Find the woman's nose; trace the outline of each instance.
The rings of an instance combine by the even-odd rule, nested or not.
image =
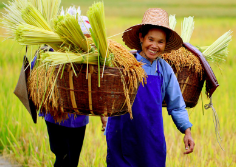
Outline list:
[[[159,48],[157,43],[153,43],[152,46],[154,48]]]

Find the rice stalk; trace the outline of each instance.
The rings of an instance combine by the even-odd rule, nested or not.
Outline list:
[[[2,3],[6,6],[4,8],[6,13],[2,13],[3,18],[1,19],[2,21],[3,28],[5,28],[7,32],[6,35],[10,38],[15,38],[15,32],[19,24],[25,23],[25,22],[22,17],[21,12],[23,8],[27,5],[27,0],[17,0],[19,1],[9,2],[9,4]]]
[[[177,22],[175,16],[176,15],[169,15],[169,27],[173,30],[174,30]]]
[[[60,101],[60,97],[58,95],[58,89],[55,85],[56,80],[60,71],[59,69],[57,73],[55,70],[55,66],[49,66],[47,67],[43,65],[33,69],[31,73],[30,77],[28,77],[27,86],[30,98],[31,98],[35,105],[37,109],[41,108],[40,112],[44,114],[48,114],[50,110],[50,113],[56,122],[60,122],[68,118],[68,114],[64,112],[63,107]],[[48,98],[51,94],[53,98]]]
[[[181,24],[181,37],[183,40],[183,42],[188,42],[189,44],[194,28],[194,23],[193,19],[194,17],[189,16],[187,19],[186,16]]]
[[[131,101],[130,96],[132,93],[136,93],[140,83],[142,83],[143,87],[145,82],[146,84],[146,74],[143,68],[142,67],[142,63],[138,62],[134,56],[123,46],[121,44],[114,42],[116,41],[109,40],[109,51],[115,56],[112,60],[113,65],[118,68],[122,68],[122,73],[120,70],[121,75],[121,79],[123,83],[123,87],[124,93],[126,100],[124,104],[126,104],[128,108],[128,112],[130,113],[131,120],[132,118],[132,111],[131,106],[134,101]],[[126,84],[125,77],[126,76],[128,76],[128,81]]]
[[[226,59],[228,52],[227,47],[228,49],[229,42],[230,42],[232,38],[231,33],[232,35],[232,31],[230,29],[229,31],[225,33],[209,46],[207,47],[199,47],[199,49],[203,54],[207,60],[207,61],[211,62],[215,62],[220,63]]]
[[[172,66],[175,68],[177,73],[180,71],[181,71],[182,67],[188,67],[194,69],[194,72],[200,75],[202,79],[203,71],[203,69],[200,60],[195,55],[184,47],[182,47],[177,50],[172,50],[171,53],[168,53],[162,54],[162,58],[166,61]]]
[[[97,2],[99,3],[94,3],[89,9],[87,13],[87,15],[89,19],[91,27],[90,31],[92,35],[94,42],[99,50],[102,58],[104,59],[108,56],[110,55],[107,51],[108,46],[107,39],[105,23],[105,19],[104,6],[103,2]],[[100,46],[97,46],[98,45]]]
[[[46,52],[41,54],[41,59],[43,63],[47,63],[53,66],[61,64],[72,63],[83,64],[87,64],[97,65],[98,61],[98,53],[92,53],[82,54],[70,52],[65,53],[59,52]]]
[[[142,83],[142,85],[144,85],[146,76],[145,72],[142,67],[142,63],[137,61],[135,57],[123,46],[115,41],[109,40],[109,49],[112,54],[114,54],[113,64],[114,63],[116,63],[116,66],[122,68],[124,68],[125,74],[128,73],[129,73],[130,70],[134,70],[138,78],[137,77],[138,82]],[[133,87],[136,88],[137,88],[138,85],[134,84]]]
[[[40,0],[42,1],[42,5],[43,11],[42,9],[42,14],[47,21],[50,25],[52,28],[53,26],[53,20],[56,19],[57,15],[58,15],[61,2],[61,0]]]
[[[28,0],[28,3],[31,3],[42,15],[50,26],[53,27],[53,21],[57,16],[59,14],[59,10],[61,2],[61,0]]]
[[[50,44],[58,45],[60,46],[63,42],[63,41],[59,36],[59,35],[52,31],[50,31],[40,28],[27,24],[20,24],[16,30],[16,39],[20,44],[27,45],[38,45],[43,44],[52,45]]]
[[[40,14],[40,11],[30,3],[28,3],[26,7],[21,11],[21,14],[23,19],[26,23],[37,27],[40,28],[47,30],[52,31],[52,29],[47,21],[43,16],[41,12]]]
[[[58,16],[58,17],[54,22],[54,27],[55,31],[65,42],[67,44],[71,46],[71,49],[77,50],[77,52],[89,52],[91,48],[88,40],[87,37],[85,37],[77,20],[75,17],[69,14],[68,14],[64,16]]]

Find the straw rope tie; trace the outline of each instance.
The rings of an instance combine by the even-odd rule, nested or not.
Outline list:
[[[78,113],[80,113],[78,109],[77,110],[77,106],[75,98],[75,94],[73,90],[74,90],[73,77],[73,72],[71,64],[68,69],[69,75],[69,79],[70,93],[71,102],[75,112]]]
[[[210,97],[210,102],[209,104],[205,104],[204,107],[206,110],[210,108],[212,108],[213,114],[213,121],[215,126],[215,130],[217,141],[223,151],[225,151],[222,147],[220,143],[221,140],[222,142],[222,139],[219,133],[219,131],[220,125],[218,116],[214,107],[213,108],[212,97]]]
[[[188,76],[183,86],[181,93],[183,94],[185,90],[187,83],[188,85],[189,76]]]
[[[88,98],[89,102],[89,106],[90,112],[93,114],[91,115],[95,115],[93,111],[92,102],[92,89],[91,84],[92,84],[91,80],[91,76],[93,73],[94,69],[93,65],[89,65],[88,81],[88,96],[89,100]]]

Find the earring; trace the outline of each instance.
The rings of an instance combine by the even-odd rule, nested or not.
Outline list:
[[[144,42],[140,42],[141,47],[142,47],[142,43]]]

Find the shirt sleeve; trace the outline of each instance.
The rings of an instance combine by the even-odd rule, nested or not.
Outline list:
[[[168,76],[164,77],[165,87],[165,94],[164,98],[167,105],[167,109],[169,114],[172,118],[178,130],[182,133],[184,133],[186,129],[192,127],[192,124],[190,123],[188,113],[186,109],[185,108],[186,106],[180,89],[179,84],[175,75],[172,69],[169,64],[165,62],[166,74],[164,74]]]

